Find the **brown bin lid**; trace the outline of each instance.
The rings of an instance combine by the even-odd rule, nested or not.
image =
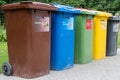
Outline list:
[[[36,9],[45,10],[56,11],[58,9],[56,8],[51,5],[39,2],[26,1],[22,1],[19,3],[7,4],[2,6],[2,9],[5,10],[19,9]]]

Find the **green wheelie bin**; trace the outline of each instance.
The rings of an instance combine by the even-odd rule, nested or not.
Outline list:
[[[98,14],[97,13],[86,9],[78,9],[82,12],[76,16],[76,20],[75,33],[75,59],[74,57],[75,64],[83,64],[88,63],[92,61],[92,49],[93,35],[93,21],[94,15]]]

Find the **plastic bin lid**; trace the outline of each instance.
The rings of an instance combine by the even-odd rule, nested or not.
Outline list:
[[[107,17],[112,17],[112,14],[110,13],[99,11],[94,11],[98,13],[96,16],[100,16]]]
[[[80,10],[77,10],[76,8],[68,6],[56,4],[53,4],[54,7],[58,8],[58,11],[62,12],[75,13],[80,13]]]
[[[38,9],[43,10],[56,11],[58,9],[56,8],[51,5],[43,3],[38,2],[26,1],[22,1],[19,3],[7,4],[2,6],[3,11],[4,10],[8,10],[19,9]]]
[[[120,21],[120,17],[118,16],[112,16],[114,17],[110,17],[109,20]]]
[[[97,12],[91,10],[80,8],[75,8],[79,10],[80,10],[81,13],[79,14],[84,14],[93,15],[97,15]]]

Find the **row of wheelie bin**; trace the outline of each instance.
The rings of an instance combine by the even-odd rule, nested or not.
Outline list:
[[[7,34],[8,47],[9,59],[9,63],[7,62],[3,64],[2,69],[4,74],[9,76],[10,75],[11,75],[28,78],[32,78],[47,74],[48,74],[50,69],[59,71],[60,70],[68,69],[73,67],[74,63],[77,64],[83,64],[88,63],[92,61],[92,58],[96,60],[104,59],[107,54],[109,56],[117,54],[117,44],[118,30],[118,26],[120,19],[120,18],[115,16],[113,18],[111,13],[90,10],[79,8],[70,7],[68,6],[55,4],[51,5],[43,3],[27,1],[23,1],[19,3],[18,3],[3,5],[2,8],[4,10],[5,14],[5,19]]]

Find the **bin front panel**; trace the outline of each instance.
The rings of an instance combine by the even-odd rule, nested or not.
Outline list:
[[[106,52],[107,54],[105,55],[109,56],[112,56],[117,54],[117,46],[118,34],[119,26],[118,28],[119,24],[119,21],[113,20],[108,20],[108,24],[107,33],[107,47],[105,48],[107,48]]]
[[[46,11],[34,10],[33,14],[34,14],[32,19],[33,19],[32,35],[31,33],[32,36],[31,38],[33,39],[31,41],[32,45],[31,43],[32,52],[29,57],[30,57],[29,60],[30,61],[29,64],[31,65],[32,75],[44,75],[49,73],[50,65],[50,29],[51,23],[50,25],[51,21],[51,13],[50,11]]]
[[[97,16],[94,18],[94,32],[93,45],[93,59],[96,59],[97,60],[105,58],[106,52],[106,40],[107,26],[107,19],[109,18],[105,17]]]
[[[93,38],[92,40],[93,34],[93,16],[91,15],[79,15],[76,17],[76,21],[75,34],[75,63],[79,64],[81,63],[84,64],[82,63],[87,63],[92,61],[92,42]]]
[[[74,59],[74,15],[69,13],[59,12],[54,12],[52,15],[52,21],[51,36],[51,69],[57,70],[61,70],[65,69],[70,68],[73,66],[74,61],[73,57]]]
[[[8,47],[9,59],[11,66],[12,64],[13,70],[13,75],[16,76],[22,77],[29,78],[37,77],[42,75],[50,73],[49,72],[49,60],[50,52],[49,48],[50,40],[50,34],[48,30],[46,31],[42,31],[40,27],[48,27],[49,26],[41,26],[41,24],[40,24],[37,25],[36,22],[43,22],[40,20],[36,20],[36,17],[47,17],[47,20],[49,16],[50,18],[50,13],[47,12],[47,11],[42,14],[41,13],[43,12],[36,12],[35,14],[35,11],[31,9],[22,9],[18,10],[13,10],[7,11],[5,12],[6,22],[7,33]],[[36,25],[38,29],[34,28],[36,27]],[[39,28],[38,25],[40,26]],[[46,18],[45,19],[46,21]]]

